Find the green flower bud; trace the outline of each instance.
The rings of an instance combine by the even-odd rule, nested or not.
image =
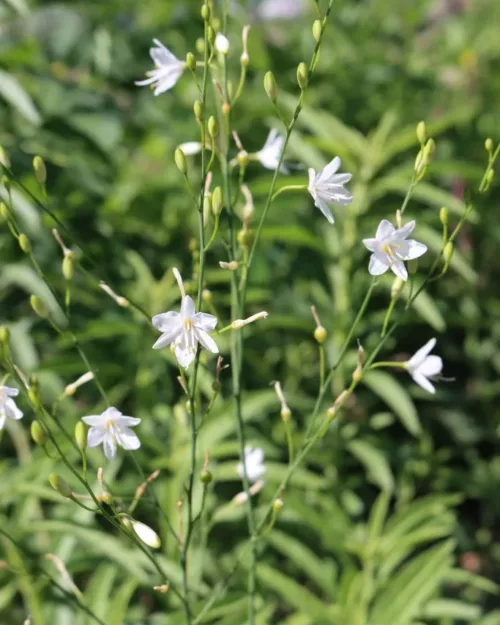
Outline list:
[[[203,38],[198,38],[196,41],[195,46],[196,52],[201,55],[204,55],[205,47],[205,42]]]
[[[195,100],[193,108],[196,119],[201,124],[204,118],[204,108],[203,104],[200,100]]]
[[[196,61],[195,57],[193,53],[189,52],[186,56],[186,66],[189,70],[194,71],[196,68]]]
[[[391,299],[398,299],[400,295],[405,283],[403,279],[399,277],[396,277],[393,282],[393,283],[391,287]]]
[[[9,342],[10,334],[9,329],[5,326],[1,325],[3,326],[0,326],[0,344],[4,344]]]
[[[270,70],[264,75],[264,88],[268,96],[273,103],[275,103],[277,99],[278,89],[277,91],[277,86],[274,75]]]
[[[30,401],[36,406],[40,404],[40,385],[37,376],[32,375],[29,382],[28,395]]]
[[[216,37],[216,33],[213,27],[212,26],[208,26],[208,40],[212,47],[214,45]]]
[[[445,246],[443,252],[443,256],[446,266],[449,264],[452,258],[454,251],[454,246],[452,242],[448,241]]]
[[[73,277],[74,273],[74,255],[71,251],[64,256],[62,263],[62,272],[64,277],[67,281],[71,281]]]
[[[237,236],[237,240],[239,244],[243,247],[248,247],[248,248],[252,245],[254,240],[254,236],[253,231],[245,228],[238,232]]]
[[[212,474],[209,470],[205,468],[201,470],[200,475],[200,479],[202,483],[206,486],[210,484],[211,483],[213,479],[213,475]]]
[[[291,417],[291,410],[286,406],[281,410],[280,414],[281,418],[282,419],[284,423],[288,423],[290,421]]]
[[[209,289],[203,289],[202,294],[202,301],[206,303],[208,303],[212,302],[213,298],[212,293]]]
[[[0,326],[0,361],[7,358],[9,355],[9,329],[5,326]]]
[[[83,423],[80,421],[76,424],[74,432],[75,440],[79,449],[83,452],[86,448],[87,442],[87,438],[86,429]]]
[[[201,9],[201,16],[203,20],[207,22],[210,20],[211,14],[210,8],[208,4],[204,4]]]
[[[11,169],[10,168],[11,166],[11,162],[9,157],[7,153],[4,148],[0,145],[0,163],[3,167]]]
[[[448,211],[447,207],[441,207],[439,214],[440,220],[443,226],[447,226],[448,222],[448,215],[449,211]]]
[[[424,159],[427,166],[432,160],[434,156],[435,150],[435,144],[434,139],[430,138],[425,145],[424,150]]]
[[[314,333],[314,337],[317,342],[321,345],[322,344],[326,341],[328,335],[326,329],[322,326],[317,326],[315,329]]]
[[[218,131],[217,122],[214,116],[210,116],[207,124],[209,135],[214,139],[217,135]]]
[[[307,87],[308,81],[308,69],[306,63],[303,62],[298,65],[297,72],[297,81],[299,86],[302,91]]]
[[[493,180],[494,175],[494,171],[491,167],[487,172],[486,175],[486,179],[487,187],[489,188]]]
[[[416,130],[416,135],[419,142],[422,147],[425,143],[427,138],[426,130],[426,126],[424,121],[420,121],[417,125]]]
[[[8,220],[10,217],[9,211],[5,203],[4,202],[0,202],[0,215],[1,215],[3,219]]]
[[[42,446],[46,444],[47,440],[47,436],[43,428],[39,422],[36,420],[31,423],[30,429],[31,435],[33,440],[37,445]]]
[[[493,150],[494,145],[492,140],[491,138],[487,138],[485,141],[485,148],[487,152],[491,153]]]
[[[214,190],[212,196],[212,212],[215,216],[220,215],[221,211],[222,211],[223,205],[222,191],[220,186],[217,186]]]
[[[49,481],[52,487],[61,495],[66,498],[73,498],[73,492],[68,484],[62,477],[55,473],[51,473],[49,476]]]
[[[46,318],[50,315],[47,307],[44,301],[36,295],[32,295],[30,298],[30,303],[33,310],[38,315],[42,318]]]
[[[187,170],[188,170],[186,158],[181,148],[177,148],[175,151],[174,157],[175,163],[180,172],[184,175],[187,175]]]
[[[320,40],[322,29],[322,24],[320,20],[315,20],[312,27],[312,32],[314,40],[317,42]]]
[[[47,176],[46,167],[44,161],[41,156],[36,155],[33,160],[33,167],[35,175],[36,180],[40,185],[44,185],[46,181]]]
[[[280,512],[284,505],[284,504],[283,500],[279,497],[273,500],[272,507],[274,513],[277,514]]]
[[[23,233],[19,235],[18,242],[20,247],[22,251],[28,254],[31,252],[31,245],[29,240],[27,236]]]
[[[247,166],[249,161],[249,157],[248,153],[244,150],[240,150],[237,155],[237,161],[239,166],[243,169]]]

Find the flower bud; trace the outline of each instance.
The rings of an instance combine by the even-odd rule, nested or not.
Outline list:
[[[180,172],[185,176],[188,170],[186,158],[184,153],[181,148],[176,148],[174,155],[175,163]]]
[[[227,102],[223,102],[221,109],[223,114],[225,117],[228,116],[231,110],[231,107],[229,103]]]
[[[36,420],[31,423],[30,430],[31,436],[33,440],[37,445],[42,446],[46,444],[47,440],[47,436],[39,421]]]
[[[410,276],[416,275],[419,265],[419,260],[418,258],[416,259],[411,259],[407,262],[408,272]]]
[[[196,52],[201,55],[204,55],[205,47],[205,42],[203,38],[198,38],[196,41],[195,46]]]
[[[493,150],[494,145],[492,140],[491,138],[487,138],[485,141],[485,148],[487,152],[491,153]]]
[[[31,251],[31,245],[29,240],[26,234],[22,233],[19,235],[18,242],[21,249],[24,253],[29,254]]]
[[[322,326],[320,325],[315,328],[314,335],[315,340],[321,345],[322,344],[326,341],[328,335],[326,329]]]
[[[212,302],[213,298],[212,293],[209,289],[203,289],[202,294],[202,301],[206,303],[208,303]]]
[[[290,421],[291,417],[291,411],[287,405],[283,406],[280,413],[281,419],[282,419],[284,423],[288,423]]]
[[[70,252],[64,256],[62,263],[62,272],[64,277],[67,281],[71,281],[73,277],[74,273],[74,256],[72,252]]]
[[[424,121],[420,121],[417,125],[416,130],[416,135],[419,142],[422,147],[425,143],[427,138],[426,130],[426,126]]]
[[[405,282],[402,278],[398,277],[396,277],[393,282],[391,288],[391,299],[398,299],[404,286]]]
[[[161,546],[161,542],[160,538],[153,529],[144,523],[133,520],[131,520],[132,529],[142,542],[152,548],[158,548]]]
[[[488,189],[493,180],[494,175],[494,171],[491,167],[487,172],[486,175],[486,179],[487,187]]]
[[[87,444],[87,438],[86,429],[83,422],[79,421],[75,426],[74,435],[76,443],[78,447],[81,451],[85,451]]]
[[[35,175],[36,180],[40,185],[44,185],[46,181],[47,176],[46,167],[44,161],[41,156],[36,155],[33,160],[33,167]]]
[[[424,150],[424,156],[425,164],[428,165],[432,160],[434,156],[435,150],[435,144],[434,139],[430,138],[425,145]]]
[[[7,358],[9,355],[9,329],[5,326],[0,326],[0,361]]]
[[[447,207],[441,207],[439,214],[440,220],[443,226],[447,226],[448,222],[448,215],[449,211],[448,211]]]
[[[454,246],[452,242],[448,241],[445,246],[443,252],[443,257],[445,261],[446,266],[449,264],[452,258],[454,251]]]
[[[200,100],[196,100],[194,103],[193,107],[194,113],[196,118],[199,123],[202,123],[204,118],[204,108],[203,104]]]
[[[238,153],[236,158],[239,165],[241,169],[243,169],[247,167],[249,161],[249,157],[248,153],[244,150],[240,150]]]
[[[32,375],[29,382],[28,389],[28,396],[30,401],[35,405],[40,405],[40,387],[38,378],[34,375]]]
[[[203,20],[207,22],[210,20],[211,14],[210,8],[208,4],[204,4],[201,9],[201,16]]]
[[[192,71],[195,71],[196,67],[196,61],[195,57],[193,53],[189,52],[186,56],[186,68]]]
[[[223,207],[222,191],[220,186],[216,186],[212,194],[212,212],[214,216],[218,216],[221,212]]]
[[[320,40],[322,29],[322,24],[320,20],[319,19],[314,21],[312,28],[312,32],[314,40],[317,42]]]
[[[306,63],[303,62],[298,65],[297,72],[297,81],[299,86],[302,91],[307,87],[308,81],[308,69]]]
[[[244,228],[237,233],[237,240],[239,244],[244,247],[249,247],[253,244],[254,236],[253,231],[249,229]]]
[[[73,498],[73,492],[68,484],[62,477],[55,473],[51,473],[49,476],[49,481],[52,487],[60,494],[64,497],[69,498]]]
[[[264,75],[264,88],[268,96],[273,103],[275,103],[277,99],[277,92],[278,94],[277,86],[274,75],[270,70]]]
[[[279,497],[278,497],[273,501],[272,505],[272,509],[275,514],[278,514],[281,510],[283,508],[284,504],[283,500]]]
[[[10,217],[9,211],[5,203],[4,202],[0,202],[0,215],[1,215],[3,219],[8,220]]]
[[[202,483],[206,486],[210,484],[213,480],[213,476],[211,472],[207,468],[203,468],[200,473],[200,479]]]
[[[215,40],[215,47],[217,51],[221,54],[225,56],[229,53],[230,47],[230,43],[227,37],[221,33],[218,33]]]
[[[215,31],[213,27],[209,25],[208,27],[208,31],[207,36],[208,34],[208,39],[209,43],[213,46],[215,41],[216,35]]]
[[[6,168],[10,168],[11,166],[11,162],[9,157],[7,153],[4,148],[0,145],[0,165]]]
[[[415,161],[414,168],[414,172],[417,178],[421,178],[425,172],[426,166],[423,149],[421,149],[418,153]]]
[[[33,294],[30,298],[30,303],[32,308],[36,314],[43,318],[47,318],[49,314],[48,308],[43,300],[39,297]]]
[[[8,328],[7,327],[2,325],[1,327],[0,325],[0,344],[4,344],[9,342],[10,333]]]
[[[210,116],[207,124],[208,130],[210,137],[215,138],[217,135],[218,131],[217,122],[214,116]]]

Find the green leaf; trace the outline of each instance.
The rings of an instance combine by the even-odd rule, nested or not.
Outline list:
[[[126,616],[128,611],[130,599],[138,586],[137,580],[131,579],[126,579],[117,590],[115,590],[110,601],[108,601],[109,605],[106,618],[104,619],[107,625],[123,625],[126,620]]]
[[[394,485],[394,478],[389,465],[384,455],[376,448],[367,442],[362,440],[354,440],[348,443],[348,450],[364,465],[368,472],[368,478],[378,486],[382,491],[392,492]]]
[[[22,115],[28,122],[38,127],[41,123],[41,117],[36,107],[31,98],[14,76],[0,69],[0,96]]]
[[[481,616],[481,607],[469,604],[465,602],[457,600],[443,598],[441,599],[434,599],[426,605],[422,612],[423,618],[436,619],[455,619],[459,621],[470,621],[476,619]]]
[[[389,406],[399,418],[406,429],[415,436],[419,436],[422,430],[415,406],[407,391],[388,373],[380,371],[368,371],[363,378],[363,382]]]

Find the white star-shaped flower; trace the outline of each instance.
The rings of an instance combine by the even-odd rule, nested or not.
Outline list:
[[[23,417],[23,412],[16,406],[15,401],[11,398],[17,397],[19,393],[18,389],[6,386],[0,386],[0,431],[4,428],[7,417],[17,421]]]
[[[244,460],[246,472],[249,481],[253,483],[261,477],[265,473],[266,469],[263,463],[264,457],[264,451],[260,448],[254,448],[250,446],[245,446],[244,455]],[[241,461],[238,465],[238,472],[241,478],[243,476],[243,464]]]
[[[441,357],[434,355],[429,355],[436,343],[436,339],[432,338],[409,359],[405,364],[409,373],[415,382],[425,390],[433,394],[435,393],[435,388],[429,380],[440,374],[442,370],[443,365]]]
[[[156,69],[150,71],[146,73],[147,79],[135,82],[137,86],[154,85],[154,95],[157,96],[169,90],[175,85],[185,69],[185,62],[179,60],[158,40],[154,38],[155,47],[150,48],[150,55],[155,65]]]
[[[261,164],[267,169],[274,170],[278,167],[280,156],[283,149],[285,138],[275,129],[271,129],[263,147],[256,155]],[[283,173],[288,173],[287,168],[282,164],[279,170]]]
[[[335,221],[328,205],[331,204],[348,205],[352,202],[353,196],[343,185],[351,181],[352,175],[347,173],[341,174],[336,173],[341,166],[341,159],[336,157],[317,174],[313,168],[308,169],[309,177],[309,181],[308,190],[314,200],[315,206],[318,207],[332,225]]]
[[[88,432],[87,439],[87,443],[88,447],[95,447],[102,444],[106,457],[111,461],[115,456],[118,445],[127,450],[135,450],[139,448],[141,444],[139,438],[130,428],[139,424],[141,419],[123,415],[120,411],[113,407],[110,407],[101,414],[87,416],[82,418],[83,422],[91,426]]]
[[[219,351],[217,345],[208,333],[216,327],[218,321],[215,316],[207,313],[195,313],[195,306],[191,296],[184,295],[182,300],[180,313],[172,311],[166,313],[155,315],[152,319],[153,326],[163,333],[153,346],[154,349],[160,349],[173,343],[176,358],[180,366],[187,368],[195,358],[198,344],[199,343],[206,349],[216,355]]]
[[[409,222],[397,230],[389,221],[384,219],[380,223],[377,230],[375,238],[364,239],[363,243],[368,250],[372,252],[369,265],[369,271],[371,275],[376,276],[383,274],[390,268],[395,275],[406,281],[408,277],[408,273],[403,261],[415,259],[423,255],[427,250],[427,246],[414,240],[406,238],[413,232],[415,225],[415,221]]]

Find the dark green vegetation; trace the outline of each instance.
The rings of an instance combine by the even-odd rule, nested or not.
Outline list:
[[[360,241],[400,207],[410,182],[416,153],[415,125],[422,118],[438,144],[434,161],[404,215],[416,219],[418,239],[430,246],[419,271],[427,271],[440,247],[439,208],[447,205],[452,226],[464,211],[463,197],[474,200],[474,212],[461,233],[449,272],[423,292],[381,354],[383,359],[406,358],[434,335],[448,381],[439,384],[437,396],[429,397],[403,373],[372,372],[345,409],[341,425],[329,432],[293,477],[276,529],[261,543],[258,569],[258,623],[361,625],[452,624],[498,625],[500,613],[495,607],[500,564],[499,351],[500,335],[498,182],[487,197],[475,195],[486,164],[485,138],[500,140],[500,4],[487,0],[455,2],[340,1],[336,4],[304,111],[290,142],[288,161],[318,168],[337,154],[353,177],[354,205],[336,210],[337,224],[331,228],[306,195],[282,195],[271,208],[249,288],[250,311],[268,310],[270,318],[247,329],[244,368],[244,411],[249,442],[264,447],[268,468],[258,511],[266,509],[287,469],[286,439],[271,381],[280,379],[292,411],[296,446],[303,441],[319,384],[319,361],[310,304],[314,304],[328,333],[327,358],[333,364],[369,285],[368,254]],[[9,0],[0,5],[0,143],[10,155],[14,176],[43,202],[30,166],[34,155],[40,154],[48,165],[48,206],[84,246],[59,228],[66,244],[74,247],[80,264],[71,286],[71,326],[114,404],[125,413],[140,417],[141,449],[132,456],[121,451],[108,467],[100,449],[88,455],[92,476],[103,465],[108,487],[119,502],[129,503],[142,479],[134,457],[146,475],[160,468],[154,493],[176,527],[190,451],[185,402],[175,377],[179,373],[169,352],[150,349],[158,335],[137,310],[120,308],[97,287],[101,278],[152,315],[172,308],[179,298],[171,268],[176,265],[188,280],[196,253],[197,218],[172,155],[177,144],[199,139],[191,107],[198,91],[187,72],[173,91],[158,98],[132,84],[151,66],[147,48],[157,36],[181,59],[202,33],[198,2],[160,0],[47,3]],[[2,431],[0,467],[0,556],[11,568],[0,568],[0,624],[18,624],[31,614],[33,625],[94,622],[75,602],[71,586],[45,554],[54,553],[64,561],[86,605],[108,625],[183,623],[184,615],[174,596],[155,593],[151,586],[164,583],[144,555],[107,524],[59,496],[48,485],[48,475],[56,469],[71,482],[64,469],[30,441],[31,407],[21,398],[25,418]],[[222,393],[200,434],[200,469],[207,450],[215,480],[189,562],[198,614],[219,583],[232,582],[202,622],[233,625],[246,623],[246,527],[243,508],[224,507],[242,487],[236,472],[238,450],[228,371],[222,375]],[[86,369],[64,325],[64,315],[3,222],[0,232],[0,323],[9,325],[13,359],[27,375],[36,374],[47,406]],[[246,90],[232,116],[247,152],[258,150],[277,121],[261,84],[265,70],[275,71],[284,113],[290,114],[297,98],[296,65],[312,55],[311,15],[291,23],[254,23],[250,35],[250,64]],[[19,218],[48,281],[63,301],[65,292],[60,249],[50,233],[55,223],[30,197],[15,195]],[[173,583],[179,582],[178,551],[150,491],[138,506],[136,516],[162,534],[161,560]],[[377,343],[393,280],[385,275],[356,334],[367,351]],[[70,432],[80,417],[105,409],[95,385],[89,383],[59,406],[58,414]],[[217,268],[225,250],[216,244],[209,253],[206,278],[218,316],[228,322],[229,274]],[[269,187],[270,174],[252,163],[247,177],[259,215]],[[241,27],[249,18],[237,10],[229,30],[235,50],[231,58],[234,83],[238,78]],[[332,399],[350,382],[357,347],[352,341],[352,355],[334,377]],[[44,298],[62,335],[31,312],[30,294]],[[203,398],[210,398],[215,363],[211,358],[199,373]],[[303,184],[306,172],[298,167],[286,183]],[[229,357],[229,335],[218,338],[223,356]],[[193,184],[197,184],[197,157],[190,157]],[[76,465],[80,458],[68,443],[63,448]],[[66,590],[63,594],[43,571]]]

